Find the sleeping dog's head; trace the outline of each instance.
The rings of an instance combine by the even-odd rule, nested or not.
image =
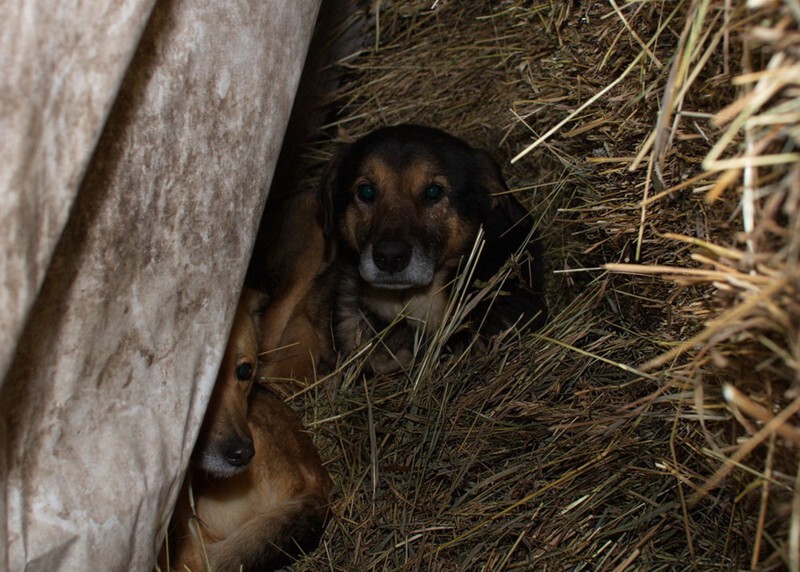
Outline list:
[[[258,317],[264,304],[264,297],[253,291],[245,290],[238,305],[225,353],[192,456],[193,464],[198,468],[212,475],[223,477],[232,475],[244,470],[254,456],[253,438],[247,423],[248,399],[253,384],[258,362]]]
[[[486,152],[471,147],[461,140],[437,129],[413,125],[399,125],[374,131],[346,148],[335,161],[322,192],[326,232],[337,232],[343,252],[358,269],[362,279],[373,286],[388,289],[404,289],[429,285],[437,271],[467,252],[491,208],[491,194],[505,190],[505,184],[496,165]]]

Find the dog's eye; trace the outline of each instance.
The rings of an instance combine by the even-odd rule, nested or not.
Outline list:
[[[362,200],[367,202],[372,201],[375,197],[376,193],[375,188],[370,184],[365,183],[358,185],[357,190],[358,195]]]
[[[424,189],[424,195],[425,199],[432,202],[437,201],[441,198],[443,194],[443,189],[441,185],[435,184],[431,184]]]
[[[236,371],[236,376],[239,381],[246,381],[250,380],[253,372],[253,368],[252,364],[248,363],[242,363],[237,366]]]

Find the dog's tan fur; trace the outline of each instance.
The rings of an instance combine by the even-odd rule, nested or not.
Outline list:
[[[303,388],[303,381],[314,378],[321,363],[326,368],[334,363],[330,321],[332,281],[334,277],[330,267],[334,257],[333,244],[326,240],[323,232],[321,207],[317,199],[316,190],[311,190],[285,196],[267,205],[248,281],[255,288],[267,294],[268,300],[261,322],[262,336],[260,344],[262,365],[260,372],[269,387],[285,397]]]
[[[227,424],[246,411],[246,431],[251,434],[255,453],[250,463],[239,470],[217,476],[191,465],[173,515],[170,536],[170,564],[173,570],[205,570],[203,553],[207,555],[212,571],[273,570],[290,563],[292,556],[315,547],[327,519],[329,499],[332,483],[311,440],[297,417],[279,397],[264,387],[252,388],[252,378],[245,384],[235,376],[236,367],[246,358],[255,361],[258,344],[257,334],[260,318],[252,312],[254,294],[246,294],[238,309],[223,364],[204,424],[209,429],[198,458],[202,458],[207,448],[214,449],[214,441],[226,433]],[[189,486],[193,495],[195,511],[190,507]],[[166,568],[166,554],[162,554],[162,568]],[[249,386],[245,392],[240,385]]]

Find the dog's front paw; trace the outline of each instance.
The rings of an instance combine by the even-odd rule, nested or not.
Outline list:
[[[379,348],[369,357],[369,366],[372,371],[377,374],[386,374],[395,372],[401,370],[406,370],[410,369],[414,362],[414,354],[406,348],[402,348],[393,353],[384,348]]]

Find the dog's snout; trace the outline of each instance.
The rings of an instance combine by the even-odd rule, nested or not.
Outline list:
[[[410,245],[403,241],[387,240],[377,241],[373,246],[373,260],[375,264],[381,271],[394,273],[404,270],[408,265],[411,259],[412,253],[412,249]]]
[[[243,467],[249,464],[253,457],[255,452],[252,440],[248,439],[246,440],[237,440],[227,448],[224,454],[227,461],[234,467]]]

